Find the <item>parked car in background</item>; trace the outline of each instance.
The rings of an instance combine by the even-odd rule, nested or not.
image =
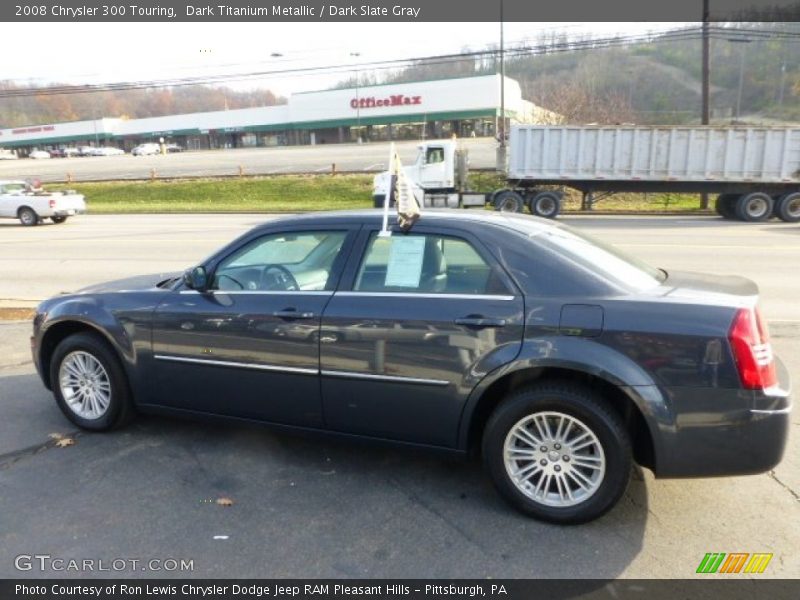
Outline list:
[[[427,211],[411,231],[380,235],[382,211],[350,211],[312,214],[276,219],[251,230],[184,274],[144,276],[100,285],[43,302],[36,310],[32,347],[35,367],[66,417],[82,428],[99,432],[122,425],[138,411],[191,416],[214,416],[437,448],[460,454],[478,450],[499,493],[522,512],[555,523],[576,523],[595,519],[612,508],[625,493],[634,461],[653,470],[658,478],[754,474],[771,470],[782,458],[791,420],[790,382],[787,370],[772,352],[767,327],[758,310],[758,287],[746,278],[658,270],[565,226],[533,217],[499,212]]]
[[[135,147],[131,150],[131,154],[135,156],[155,155],[160,153],[160,149],[159,144],[153,143],[144,143],[146,144],[141,144]]]
[[[0,160],[17,160],[18,158],[17,154],[13,151],[8,150],[4,149],[0,149]]]
[[[24,181],[0,180],[0,218],[17,218],[24,226],[33,226],[39,224],[43,219],[48,218],[55,224],[64,223],[68,217],[85,212],[86,208],[84,196],[69,190],[62,192],[47,192],[36,185]]]
[[[183,152],[184,148],[183,147],[179,145],[174,143],[171,143],[166,145],[166,151],[169,153],[176,153]]]
[[[63,150],[59,148],[56,148],[48,150],[49,153],[51,158],[64,158],[66,155]]]
[[[92,146],[79,146],[78,148],[78,152],[79,156],[85,157],[86,156],[91,156],[93,152],[96,149]]]
[[[65,157],[70,157],[79,156],[80,152],[78,148],[70,147],[68,147],[63,149],[64,158]]]
[[[50,153],[46,151],[42,150],[36,150],[29,152],[28,157],[32,159],[50,159],[51,157]]]
[[[105,146],[101,147],[94,148],[91,154],[93,156],[112,156],[123,155],[125,154],[124,150],[116,147],[110,146]]]

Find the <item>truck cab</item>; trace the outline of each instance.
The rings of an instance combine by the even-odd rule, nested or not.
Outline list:
[[[466,167],[466,154],[459,149],[456,142],[448,140],[434,140],[417,145],[418,150],[415,161],[404,168],[405,174],[413,186],[414,193],[421,206],[460,207],[462,199],[459,191],[462,186],[459,183],[459,162],[462,158]],[[376,175],[373,182],[373,197],[376,208],[382,206],[390,184],[390,173],[386,171]],[[485,204],[482,196],[479,204]]]

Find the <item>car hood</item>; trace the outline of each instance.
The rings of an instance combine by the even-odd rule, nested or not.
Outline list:
[[[655,294],[661,298],[681,302],[694,302],[706,304],[717,304],[729,306],[751,306],[757,301],[759,293],[758,285],[751,280],[738,276],[726,276],[692,272],[676,271],[670,271],[667,278],[659,287],[654,290]]]
[[[108,293],[130,291],[140,291],[160,289],[164,289],[163,284],[180,276],[180,272],[174,272],[170,273],[162,273],[138,276],[97,284],[80,289],[77,293],[81,294],[98,293]]]

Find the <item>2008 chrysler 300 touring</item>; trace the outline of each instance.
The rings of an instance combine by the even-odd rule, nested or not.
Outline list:
[[[82,428],[104,431],[125,423],[135,411],[217,416],[442,448],[463,453],[479,448],[498,491],[515,507],[538,518],[563,523],[588,521],[611,509],[626,489],[633,460],[664,477],[731,475],[764,472],[778,463],[784,450],[791,408],[787,370],[772,353],[766,325],[757,309],[758,289],[747,279],[655,270],[560,224],[505,213],[429,212],[409,231],[380,236],[380,211],[307,214],[274,220],[247,233],[180,277],[141,277],[108,284],[44,301],[35,316],[32,344],[37,370],[67,417]]]

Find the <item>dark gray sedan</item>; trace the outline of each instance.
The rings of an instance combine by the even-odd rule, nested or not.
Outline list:
[[[525,216],[482,212],[427,212],[411,231],[380,235],[381,216],[378,211],[315,214],[278,219],[253,229],[180,277],[144,277],[107,284],[44,301],[35,316],[32,344],[36,368],[67,418],[83,428],[100,432],[125,424],[136,411],[225,418],[437,448],[458,453],[479,450],[498,491],[517,508],[538,518],[563,523],[584,522],[608,512],[626,490],[633,460],[662,477],[733,475],[765,472],[780,462],[787,436],[791,406],[787,371],[771,351],[767,328],[757,309],[757,286],[743,278],[658,271],[562,225]]]

